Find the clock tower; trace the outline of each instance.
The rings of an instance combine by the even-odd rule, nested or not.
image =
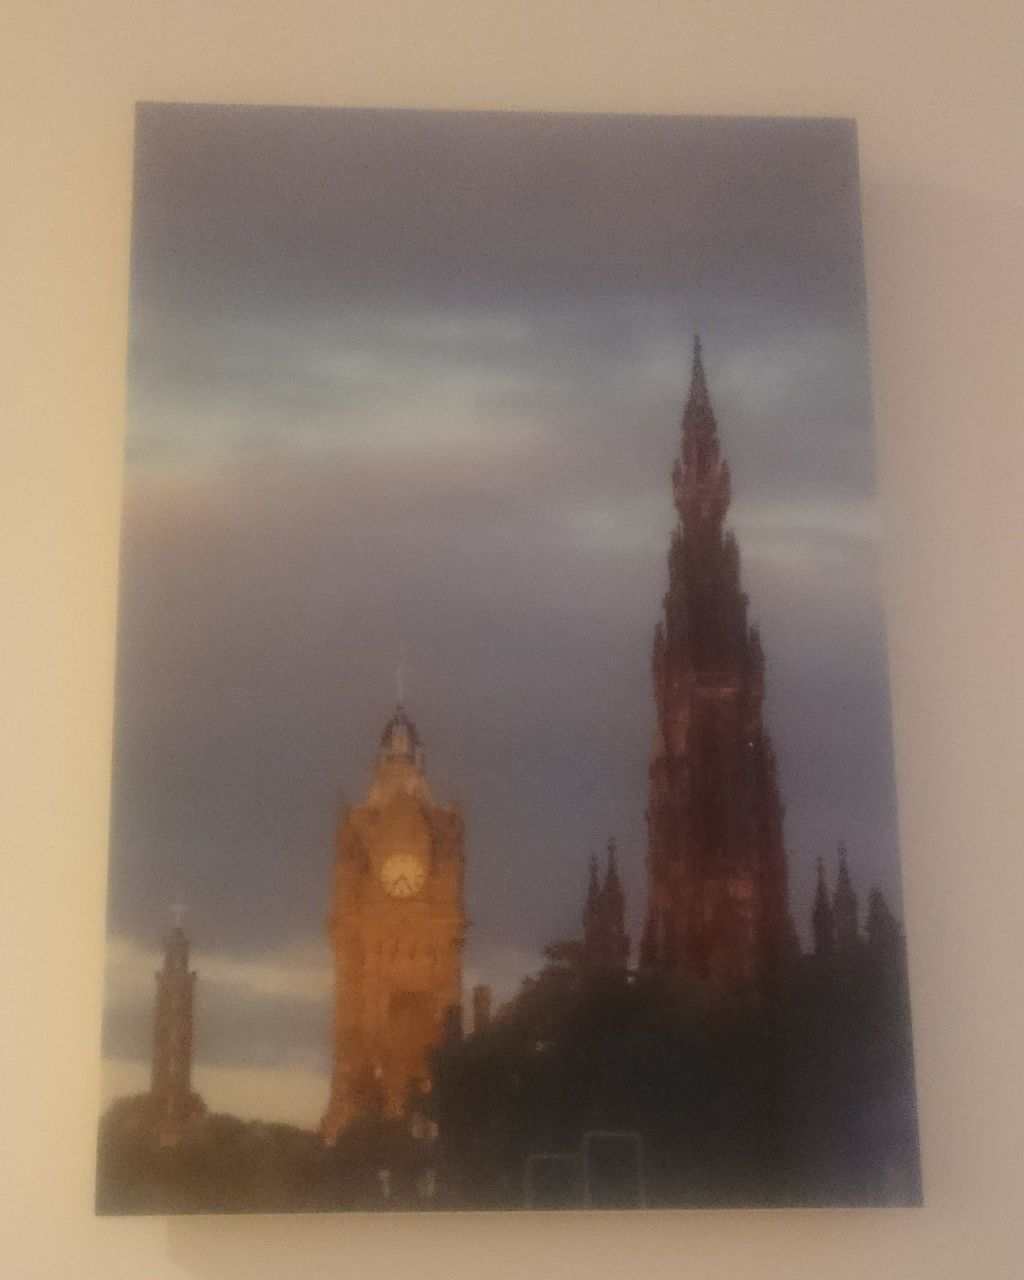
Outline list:
[[[466,924],[463,906],[464,842],[462,817],[457,808],[436,804],[426,782],[422,746],[416,728],[400,705],[382,732],[371,789],[364,802],[346,809],[336,832],[332,896],[327,928],[334,957],[335,997],[331,1096],[321,1129],[329,1144],[356,1118],[373,1116],[398,1117],[406,1110],[411,1095],[430,1090],[430,1053],[440,1042],[451,1017],[461,1009],[461,957]]]

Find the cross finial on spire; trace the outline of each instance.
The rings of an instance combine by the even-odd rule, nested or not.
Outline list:
[[[397,704],[400,708],[404,704],[406,676],[406,664],[404,646],[399,648],[399,654],[396,669],[396,690]]]

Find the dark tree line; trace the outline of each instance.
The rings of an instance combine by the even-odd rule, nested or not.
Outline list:
[[[766,999],[712,1004],[659,978],[590,965],[581,943],[549,946],[544,966],[486,1026],[463,1038],[455,1025],[435,1056],[433,1091],[410,1100],[410,1113],[399,1121],[370,1116],[328,1148],[313,1131],[198,1113],[172,1144],[158,1138],[147,1096],[120,1100],[105,1115],[100,1130],[97,1199],[100,1213],[230,1212],[410,1208],[498,1209],[545,1203],[543,1194],[528,1198],[528,1170],[538,1163],[563,1177],[551,1204],[583,1204],[579,1168],[586,1133],[637,1134],[642,1152],[642,1203],[658,1206],[916,1203],[920,1198],[910,1030],[903,938],[881,899],[869,906],[866,935],[794,960],[784,981]]]
[[[524,1171],[532,1156],[577,1156],[588,1131],[636,1132],[643,1144],[643,1197],[651,1206],[916,1203],[920,1196],[909,1015],[903,940],[891,915],[880,930],[829,954],[796,958],[780,987],[762,1000],[711,1005],[695,993],[688,997],[657,976],[629,978],[623,973],[589,971],[578,945],[549,947],[547,965],[487,1029],[463,1041],[451,1040],[438,1055],[433,1103],[439,1120],[443,1179],[456,1203],[483,1208],[513,1207],[523,1201]]]

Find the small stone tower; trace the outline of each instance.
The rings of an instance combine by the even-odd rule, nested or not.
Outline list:
[[[179,910],[175,926],[165,940],[163,968],[156,974],[156,995],[150,1100],[153,1126],[160,1141],[169,1145],[178,1141],[188,1120],[203,1110],[203,1104],[191,1087],[193,1036],[193,1008],[196,973],[189,969],[189,942],[181,926]]]

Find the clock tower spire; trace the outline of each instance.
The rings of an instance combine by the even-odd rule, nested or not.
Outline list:
[[[459,809],[436,804],[427,783],[422,743],[417,728],[400,704],[382,730],[371,784],[365,802],[345,810],[336,833],[331,906],[327,924],[335,969],[334,1060],[330,1100],[321,1128],[329,1144],[358,1117],[401,1117],[416,1094],[430,1088],[430,1053],[441,1041],[452,1012],[461,1009],[462,948],[466,925],[463,904],[464,834]]]

